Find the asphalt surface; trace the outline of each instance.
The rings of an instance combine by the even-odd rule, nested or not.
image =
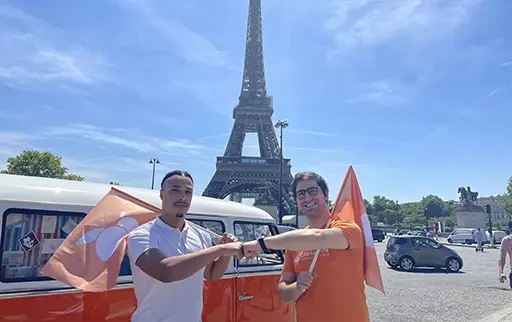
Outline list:
[[[418,269],[413,272],[406,272],[389,268],[383,257],[387,240],[383,242],[375,244],[386,293],[385,295],[367,286],[366,293],[372,322],[408,322],[412,321],[431,322],[445,321],[454,322],[476,322],[497,311],[512,306],[512,292],[508,287],[508,281],[501,285],[498,280],[497,267],[499,249],[487,249],[483,252],[476,253],[474,248],[451,246],[447,246],[458,252],[464,261],[464,265],[459,273],[447,273],[443,270],[425,269]],[[508,263],[504,271],[508,273]]]

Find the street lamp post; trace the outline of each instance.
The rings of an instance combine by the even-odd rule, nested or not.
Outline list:
[[[282,181],[283,177],[283,129],[287,127],[288,127],[288,123],[285,119],[284,121],[278,121],[275,125],[275,127],[280,129],[280,166],[279,187],[278,195],[279,201],[279,212],[278,214],[279,218],[279,222],[280,226],[282,224],[283,214],[283,208],[282,195],[283,185]]]
[[[396,205],[397,219],[399,227],[400,229],[402,224],[402,219],[400,213],[400,209],[398,200],[396,200],[395,203]]]
[[[157,164],[161,163],[160,162],[158,158],[153,158],[148,162],[152,164],[153,164],[152,171],[152,179],[151,188],[153,191],[154,187],[155,170],[156,163]]]

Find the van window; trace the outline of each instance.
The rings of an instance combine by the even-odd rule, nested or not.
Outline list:
[[[225,226],[223,222],[222,221],[214,220],[193,219],[187,219],[196,224],[213,232],[219,235],[222,235],[225,231]],[[216,245],[217,244],[215,239],[212,239],[212,245]]]
[[[273,235],[278,234],[276,227],[269,224],[260,223],[244,222],[235,222],[234,225],[235,236],[242,242],[252,241],[255,240],[261,236],[267,237]],[[269,254],[260,254],[255,258],[251,260],[244,258],[239,261],[239,266],[249,266],[272,265],[277,265],[283,263],[283,256],[281,251],[276,251]]]
[[[0,282],[21,282],[51,280],[51,278],[41,274],[42,269],[60,245],[85,216],[85,213],[30,209],[10,209],[4,212],[2,220],[2,238],[0,242]],[[120,267],[120,276],[131,275],[131,269],[126,255]]]

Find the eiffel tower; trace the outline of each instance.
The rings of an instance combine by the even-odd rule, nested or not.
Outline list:
[[[261,0],[250,0],[248,16],[244,66],[241,93],[238,99],[238,104],[233,111],[234,123],[224,155],[216,159],[216,171],[203,193],[203,196],[223,199],[230,195],[232,200],[239,201],[243,198],[255,198],[255,206],[278,206],[279,195],[280,157],[280,149],[272,120],[273,110],[272,96],[267,96],[263,54]],[[283,158],[282,194],[285,213],[289,213],[295,209],[294,201],[289,192],[292,180],[290,159]],[[242,149],[246,133],[257,133],[260,157],[242,156]]]

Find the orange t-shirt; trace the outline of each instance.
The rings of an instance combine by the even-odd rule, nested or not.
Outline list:
[[[360,227],[352,221],[333,220],[329,227],[341,230],[349,241],[350,246],[347,250],[335,249],[322,249],[319,255],[313,271],[314,277],[311,285],[296,302],[296,322],[311,322],[315,321],[336,322],[340,321],[355,322],[369,322],[369,315],[365,293],[363,263],[363,237]],[[306,251],[292,251],[288,250],[285,254],[283,272],[299,273],[305,271],[309,271],[310,266],[316,250]]]

